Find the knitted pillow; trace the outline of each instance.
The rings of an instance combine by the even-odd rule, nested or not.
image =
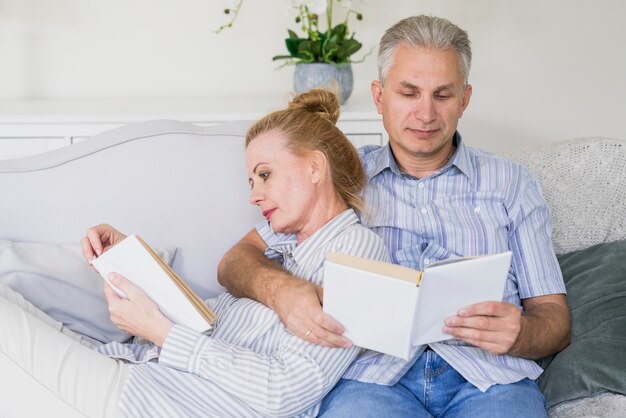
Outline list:
[[[541,183],[543,193],[552,211],[553,227],[553,240],[557,254],[583,249],[591,245],[626,238],[626,141],[602,138],[583,138],[510,153],[507,157],[528,167]]]

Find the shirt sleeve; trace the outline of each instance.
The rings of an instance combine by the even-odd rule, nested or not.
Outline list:
[[[542,194],[539,184],[529,171],[525,169],[520,174],[524,177],[519,190],[519,196],[511,214],[512,218],[512,226],[509,241],[513,256],[512,261],[518,285],[519,294],[522,299],[550,294],[566,293],[562,275],[555,253],[551,237],[551,221],[549,207]]]
[[[297,415],[319,402],[334,385],[348,366],[360,352],[360,348],[354,347],[349,349],[329,348],[311,344],[291,334],[285,329],[277,350],[269,355],[257,353],[245,348],[203,335],[184,326],[176,325],[171,330],[163,346],[159,359],[159,364],[168,367],[191,373],[214,382],[250,407],[262,414],[288,416]]]
[[[175,325],[167,336],[159,357],[159,364],[165,366],[191,373],[216,383],[248,406],[263,414],[269,415],[292,416],[303,412],[315,405],[329,392],[349,366],[363,350],[355,345],[349,349],[324,347],[308,343],[282,327],[277,349],[269,354],[263,354],[214,338],[208,337],[186,327]],[[331,250],[341,250],[351,255],[384,260],[389,260],[388,252],[381,239],[374,233],[359,225],[355,225],[334,241]]]

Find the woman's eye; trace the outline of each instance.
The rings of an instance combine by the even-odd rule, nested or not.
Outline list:
[[[269,172],[261,172],[258,174],[261,179],[265,181],[269,176]]]

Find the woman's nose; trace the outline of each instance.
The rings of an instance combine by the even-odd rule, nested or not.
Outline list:
[[[264,197],[262,193],[259,192],[258,188],[253,186],[253,187],[250,194],[250,203],[254,205],[259,205],[262,201]]]

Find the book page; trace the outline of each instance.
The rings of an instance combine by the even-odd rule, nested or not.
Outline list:
[[[203,332],[211,328],[209,324],[173,281],[162,267],[144,247],[135,235],[131,235],[91,262],[105,280],[110,272],[116,272],[127,278],[131,282],[138,287],[151,299],[156,303],[163,314],[174,323],[187,326],[199,332]]]
[[[419,290],[416,283],[419,272],[402,267],[413,276],[411,280],[406,277],[387,276],[381,273],[388,270],[379,264],[389,264],[393,272],[397,271],[391,263],[383,263],[370,260],[365,263],[353,260],[329,256],[324,266],[324,310],[345,327],[345,334],[355,345],[403,358],[408,360],[412,346],[411,340],[415,307]],[[374,271],[363,270],[364,265],[374,265]],[[353,265],[340,264],[342,261]]]
[[[451,339],[450,335],[443,333],[444,319],[455,314],[462,307],[485,301],[501,301],[511,262],[511,251],[505,253],[462,259],[457,262],[448,262],[430,266],[424,270],[420,289],[420,293],[415,314],[415,325],[413,340],[415,345]]]

